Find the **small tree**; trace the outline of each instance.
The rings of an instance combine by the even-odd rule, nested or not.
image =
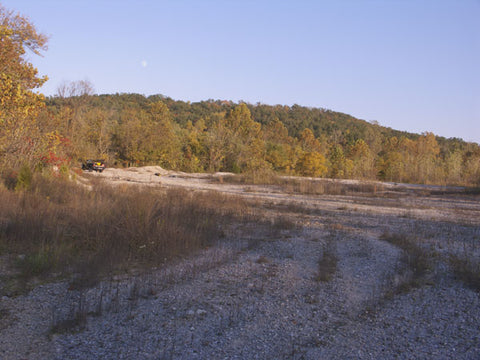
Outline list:
[[[323,155],[317,152],[306,152],[299,160],[297,163],[296,169],[298,173],[304,176],[318,177],[323,176],[327,173],[326,161]]]

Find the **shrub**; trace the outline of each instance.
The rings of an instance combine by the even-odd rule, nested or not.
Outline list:
[[[7,189],[11,190],[15,189],[15,188],[17,184],[18,172],[15,171],[11,169],[4,170],[4,171],[2,175],[2,179],[4,184]]]
[[[54,268],[55,264],[55,260],[52,253],[44,250],[39,250],[36,252],[34,252],[26,256],[19,257],[17,264],[21,271],[22,276],[27,277],[42,275]]]
[[[32,172],[30,168],[27,164],[24,164],[20,169],[20,170],[17,177],[17,181],[15,187],[16,190],[26,190],[30,187],[32,182],[33,176]]]

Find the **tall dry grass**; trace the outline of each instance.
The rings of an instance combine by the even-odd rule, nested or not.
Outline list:
[[[227,175],[221,178],[223,182],[237,184],[260,185],[271,185],[276,186],[284,192],[292,194],[319,195],[349,195],[353,194],[374,195],[384,191],[385,187],[381,183],[365,181],[351,182],[345,182],[340,180],[330,179],[315,178],[285,177],[279,176],[272,172],[263,172],[249,173],[241,175]]]
[[[420,287],[423,283],[427,274],[432,270],[432,263],[434,255],[427,249],[421,246],[419,240],[413,236],[403,233],[396,233],[384,232],[380,238],[381,240],[386,241],[401,249],[403,252],[399,272],[399,282],[392,285],[397,288],[392,289],[392,293],[400,293],[407,292],[413,288]]]
[[[4,253],[17,255],[20,268],[26,277],[55,271],[81,273],[84,281],[91,280],[106,272],[133,266],[156,265],[213,244],[223,234],[222,225],[234,221],[248,221],[253,215],[248,206],[240,200],[234,200],[218,193],[208,193],[194,192],[178,189],[167,190],[131,187],[111,187],[98,182],[93,184],[91,189],[63,180],[36,176],[27,191],[12,191],[4,188],[0,189],[0,249]]]

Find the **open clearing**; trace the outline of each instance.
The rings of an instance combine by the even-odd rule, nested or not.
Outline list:
[[[463,193],[461,189],[381,184],[371,192],[349,191],[347,186],[361,184],[353,181],[336,181],[347,189],[335,195],[299,193],[277,185],[248,185],[228,182],[228,174],[189,174],[167,171],[157,167],[113,169],[79,178],[84,185],[101,179],[117,187],[132,185],[187,188],[191,191],[218,191],[247,200],[263,221],[258,224],[229,224],[217,245],[161,268],[115,275],[92,288],[79,290],[71,289],[68,281],[40,284],[27,293],[17,296],[7,295],[3,283],[0,307],[0,359],[364,359],[478,359],[480,352],[480,303],[479,299],[480,227],[480,196]]]

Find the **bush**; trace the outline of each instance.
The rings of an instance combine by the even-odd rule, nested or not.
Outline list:
[[[24,164],[20,169],[20,170],[17,177],[17,181],[15,185],[15,190],[27,190],[31,185],[33,177],[33,174],[30,168],[27,164]]]
[[[17,184],[17,182],[18,172],[10,169],[9,170],[5,170],[2,174],[2,179],[4,184],[6,188],[10,190],[14,190]]]
[[[54,268],[55,264],[55,260],[53,256],[50,252],[42,250],[38,250],[40,251],[32,253],[27,256],[23,256],[19,258],[17,264],[21,271],[22,276],[27,277],[42,275]]]

